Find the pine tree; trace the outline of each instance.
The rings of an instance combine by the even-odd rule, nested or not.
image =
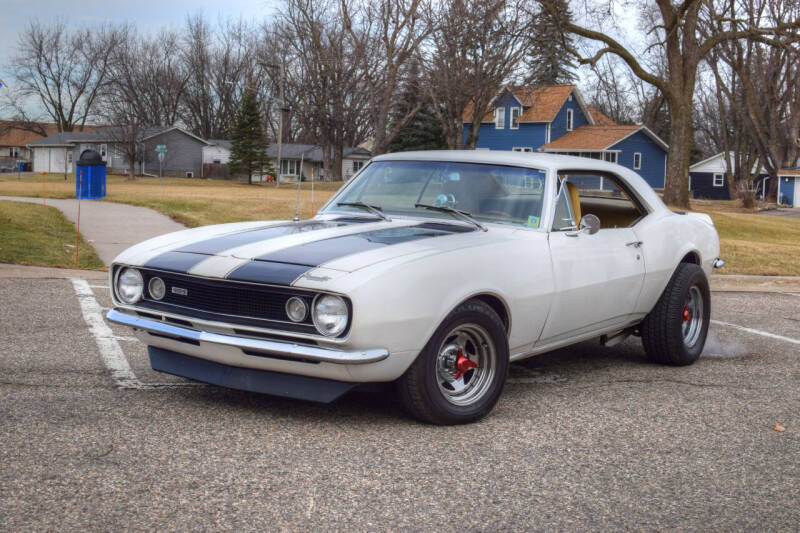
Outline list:
[[[271,169],[271,159],[266,155],[267,143],[263,130],[260,109],[255,90],[251,85],[244,93],[237,115],[232,136],[231,156],[228,164],[232,173],[245,173],[248,177],[248,182],[252,184],[252,175],[256,170]]]
[[[570,36],[564,34],[562,30],[564,22],[571,20],[572,16],[567,0],[552,0],[555,7],[555,14],[545,9],[536,15],[536,33],[531,37],[530,50],[526,59],[527,66],[532,84],[540,86],[547,85],[570,84],[576,80],[574,58],[568,50],[572,45]]]
[[[430,103],[426,101],[419,111],[415,114],[397,134],[387,148],[387,152],[394,152],[418,150],[434,150],[446,148],[444,137],[440,122],[431,109]],[[424,98],[419,78],[419,65],[415,60],[410,66],[408,75],[394,113],[396,120],[404,116],[418,104],[420,98]]]

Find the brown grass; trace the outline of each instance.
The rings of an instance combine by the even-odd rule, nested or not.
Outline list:
[[[74,225],[63,216],[61,212],[54,208],[41,205],[9,201],[0,201],[0,262],[31,265],[75,268],[76,231]],[[92,247],[81,238],[77,268],[100,269],[106,268]]]
[[[138,178],[132,181],[122,176],[110,176],[107,185],[108,196],[106,200],[153,208],[190,227],[223,222],[268,219],[287,219],[293,216],[297,194],[295,185],[251,185],[226,181],[176,178]],[[692,210],[708,213],[714,221],[721,238],[721,255],[727,264],[722,273],[777,275],[800,275],[800,219],[758,215],[751,210],[743,209],[738,201],[699,201],[692,201]],[[41,196],[43,184],[48,197],[74,198],[74,176],[64,182],[63,175],[25,175],[19,183],[14,174],[0,175],[0,195]],[[316,183],[312,210],[310,183],[302,183],[300,198],[300,218],[309,218],[340,187],[342,183]]]

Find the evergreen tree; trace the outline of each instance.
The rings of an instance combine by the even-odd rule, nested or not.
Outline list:
[[[266,155],[267,144],[262,125],[260,109],[255,90],[251,85],[244,93],[237,115],[235,124],[233,129],[231,153],[229,167],[232,173],[245,173],[248,177],[248,182],[252,184],[252,175],[257,170],[271,170],[271,159]]]
[[[571,20],[572,15],[569,9],[568,0],[552,0],[555,7],[555,14],[543,8],[541,12],[536,15],[535,24],[536,32],[531,38],[530,49],[526,58],[526,63],[531,81],[535,85],[546,85],[569,84],[574,83],[576,78],[574,58],[568,50],[572,45],[571,38],[562,31],[564,23]]]
[[[431,109],[426,99],[425,103],[397,134],[387,148],[387,152],[394,152],[418,150],[434,150],[447,148],[440,122]],[[419,64],[414,60],[410,66],[407,78],[394,113],[395,121],[407,115],[409,110],[413,110],[424,97],[419,78]]]

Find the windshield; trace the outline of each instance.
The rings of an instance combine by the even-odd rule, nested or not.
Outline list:
[[[546,171],[538,169],[471,163],[428,161],[380,161],[372,163],[357,176],[354,181],[332,199],[323,213],[358,213],[362,216],[374,216],[365,207],[353,204],[365,204],[379,210],[386,215],[402,215],[457,219],[447,212],[448,208],[463,212],[480,221],[539,228]],[[424,205],[445,208],[440,210],[425,209]]]

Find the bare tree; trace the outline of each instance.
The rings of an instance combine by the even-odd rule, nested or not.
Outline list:
[[[423,12],[430,10],[429,0],[381,0],[377,2],[368,4],[366,17],[371,20],[372,32],[371,39],[375,46],[372,51],[373,63],[370,67],[370,75],[365,77],[370,95],[370,118],[373,134],[372,154],[384,153],[394,138],[422,107],[425,98],[419,97],[414,105],[398,115],[398,99],[402,84],[408,75],[412,60],[422,44],[430,34],[432,29],[423,18]],[[351,36],[357,40],[359,36]]]
[[[147,154],[142,153],[142,140],[147,128],[155,126],[173,126],[180,118],[182,109],[181,103],[189,77],[183,66],[177,46],[178,38],[176,34],[165,30],[153,37],[141,37],[129,29],[112,52],[109,64],[109,81],[102,96],[98,101],[98,112],[111,127],[101,129],[103,135],[111,141],[117,154],[122,155],[128,164],[129,178],[135,177],[135,167]]]
[[[749,140],[759,155],[765,169],[770,177],[768,197],[776,198],[778,190],[778,171],[783,167],[793,165],[800,153],[800,82],[800,48],[792,38],[779,35],[773,37],[746,42],[730,41],[721,44],[711,65],[718,81],[718,89],[726,99],[734,104],[740,124],[739,134]],[[731,8],[726,12],[734,29],[741,24],[761,25],[764,19],[784,24],[788,21],[800,19],[800,4],[790,0],[773,0],[767,3],[754,0],[748,0],[742,21],[736,19],[737,13]],[[734,83],[725,83],[720,70],[728,66]],[[720,22],[710,31],[717,31],[727,25],[728,21]]]
[[[449,148],[474,148],[477,142],[480,123],[489,110],[493,99],[503,84],[515,82],[519,76],[520,61],[526,52],[531,30],[531,17],[523,2],[516,0],[456,0],[439,5],[438,11],[432,12],[430,23],[434,28],[429,48],[425,53],[425,74],[428,80],[427,89],[429,98],[434,102],[433,109],[440,121]],[[466,139],[463,132],[465,111],[471,123]]]
[[[716,46],[728,41],[764,39],[773,36],[796,32],[800,25],[800,19],[785,23],[766,19],[758,21],[744,19],[738,22],[742,10],[748,8],[737,1],[689,0],[676,4],[670,0],[656,0],[655,18],[646,22],[646,33],[653,37],[650,47],[662,53],[667,65],[665,75],[659,75],[638,59],[634,51],[605,31],[601,19],[593,28],[570,21],[564,24],[565,31],[597,44],[598,48],[588,58],[573,47],[573,52],[581,64],[593,64],[608,53],[621,59],[637,77],[658,88],[668,105],[671,128],[668,139],[669,149],[664,200],[669,204],[688,208],[688,173],[693,135],[693,106],[698,66]],[[557,7],[553,0],[538,0],[543,8],[554,13]],[[601,5],[605,12],[612,12],[616,0],[609,0]],[[728,4],[735,4],[735,13],[724,13]],[[703,32],[701,28],[714,26],[722,31]],[[731,24],[731,15],[737,24]],[[643,5],[641,11],[648,11]]]
[[[71,131],[82,128],[94,114],[96,101],[108,83],[109,59],[120,39],[120,31],[116,28],[107,26],[71,31],[61,21],[49,26],[34,21],[22,32],[12,66],[17,96],[13,104],[21,121],[31,123],[35,117],[26,116],[25,105],[28,99],[34,100],[57,126],[59,131]]]
[[[346,0],[338,3],[333,0],[287,0],[278,18],[279,35],[290,46],[287,67],[287,84],[290,88],[287,98],[295,118],[302,129],[313,134],[323,148],[323,163],[327,179],[341,180],[344,145],[355,145],[364,140],[368,129],[368,90],[370,22],[362,10],[354,10]]]

